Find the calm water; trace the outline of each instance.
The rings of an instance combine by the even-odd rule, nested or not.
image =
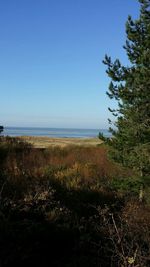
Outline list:
[[[6,127],[3,132],[3,135],[14,136],[37,136],[56,137],[65,137],[67,138],[72,137],[76,138],[93,137],[97,137],[99,133],[99,132],[103,132],[104,136],[109,137],[110,135],[110,134],[107,130],[103,129],[72,129],[54,128],[40,128],[22,127]]]

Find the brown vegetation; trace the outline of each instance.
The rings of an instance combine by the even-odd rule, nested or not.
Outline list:
[[[65,148],[57,147],[52,147],[48,149],[37,149],[26,143],[21,139],[5,138],[1,138],[0,147],[0,201],[1,205],[0,210],[0,256],[1,266],[71,266],[105,266],[142,267],[149,266],[150,262],[150,250],[149,246],[150,240],[150,207],[145,203],[139,203],[137,200],[136,191],[132,190],[132,184],[129,180],[128,186],[123,190],[115,181],[127,181],[130,176],[134,181],[134,174],[130,170],[124,169],[108,160],[107,151],[108,148],[102,145],[93,147],[67,146]]]

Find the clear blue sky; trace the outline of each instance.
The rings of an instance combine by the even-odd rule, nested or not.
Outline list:
[[[123,46],[125,39],[125,23],[129,14],[136,18],[139,13],[139,5],[137,0],[2,0],[0,3],[0,97],[1,101],[0,106],[0,124],[7,126],[31,126],[54,127],[89,128],[107,128],[107,119],[110,115],[107,109],[112,104],[106,95],[109,80],[105,72],[105,67],[102,63],[105,54],[111,55],[113,59],[118,58],[125,64],[127,64],[127,58]]]

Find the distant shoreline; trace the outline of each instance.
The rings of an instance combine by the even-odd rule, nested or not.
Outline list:
[[[28,127],[4,127],[3,135],[6,136],[17,137],[24,136],[39,137],[58,138],[97,138],[99,134],[99,132],[102,132],[105,137],[109,137],[110,135],[110,133],[105,129],[89,129],[63,128],[46,128],[38,127],[40,128]]]

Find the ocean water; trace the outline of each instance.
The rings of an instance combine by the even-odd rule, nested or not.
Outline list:
[[[100,131],[101,132],[107,137],[109,137],[112,135],[105,129],[76,129],[58,128],[41,128],[23,127],[5,127],[3,132],[2,134],[6,136],[8,135],[9,136],[32,136],[54,137],[73,138],[84,138],[97,137]]]

